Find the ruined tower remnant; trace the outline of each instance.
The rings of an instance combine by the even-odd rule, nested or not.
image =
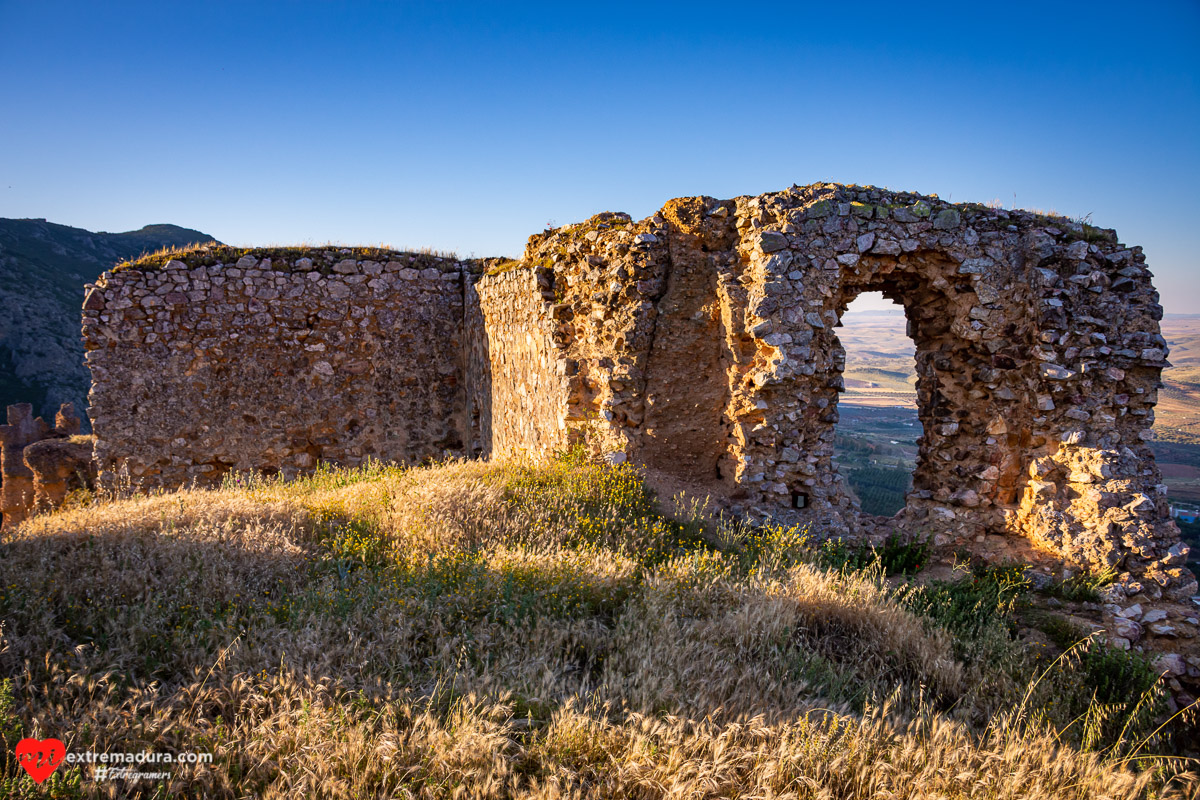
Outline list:
[[[40,417],[34,418],[31,404],[23,403],[6,407],[8,424],[0,426],[0,511],[3,515],[2,527],[6,529],[13,527],[26,517],[34,499],[33,474],[24,462],[23,453],[26,446],[45,437],[49,429]]]
[[[463,451],[466,438],[462,410],[463,264],[451,259],[386,251],[290,251],[250,254],[230,247],[192,253],[190,264],[175,259],[153,269],[108,272],[85,298],[83,330],[93,381],[89,415],[104,422],[94,450],[102,475],[124,464],[132,481],[157,487],[218,481],[229,470],[292,474],[312,468],[320,461],[357,465],[369,458],[410,463]],[[227,264],[214,258],[231,253]]]
[[[1157,323],[1163,314],[1140,248],[1120,245],[1114,232],[1039,214],[944,202],[933,196],[820,183],[756,197],[678,199],[640,223],[613,213],[532,237],[521,261],[447,264],[402,276],[408,256],[393,254],[386,263],[325,252],[223,263],[214,249],[158,266],[103,275],[85,306],[84,328],[94,380],[92,404],[100,467],[111,472],[121,462],[152,483],[178,483],[231,468],[299,469],[322,457],[352,461],[368,454],[409,461],[437,450],[494,457],[551,452],[579,442],[615,460],[627,459],[707,489],[750,517],[810,521],[820,533],[870,532],[885,522],[860,514],[831,459],[845,357],[834,330],[847,305],[861,292],[878,291],[903,305],[916,346],[918,407],[923,433],[907,508],[886,526],[955,538],[987,532],[1021,535],[1077,564],[1125,571],[1127,591],[1178,597],[1195,591],[1148,442],[1166,348]]]
[[[63,403],[56,415],[54,428],[49,427],[41,417],[34,418],[31,404],[23,403],[7,407],[8,424],[0,426],[0,510],[3,515],[2,530],[12,529],[36,510],[52,508],[61,505],[69,490],[90,484],[94,474],[91,441],[85,437],[78,437],[82,424],[71,403]],[[71,437],[83,439],[74,442]]]

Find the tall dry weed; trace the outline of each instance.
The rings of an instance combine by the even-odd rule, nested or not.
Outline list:
[[[0,736],[62,737],[71,751],[210,751],[213,764],[174,768],[167,783],[94,782],[89,767],[62,767],[39,788],[7,757],[1,789],[14,796],[369,797],[879,797],[1080,798],[1183,797],[1196,786],[1169,762],[1134,773],[1130,763],[1073,748],[1041,717],[990,714],[991,727],[972,721],[985,701],[947,631],[914,614],[877,574],[821,569],[796,531],[717,530],[703,520],[663,517],[634,471],[560,462],[542,466],[454,462],[422,469],[323,470],[299,481],[238,477],[221,488],[106,501],[31,520],[0,544],[0,664],[11,699],[0,692]]]

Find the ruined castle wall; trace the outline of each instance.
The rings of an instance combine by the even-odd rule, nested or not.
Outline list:
[[[0,426],[0,526],[5,530],[11,529],[25,519],[33,506],[35,497],[34,474],[24,459],[24,451],[30,445],[47,437],[51,430],[41,417],[34,417],[32,405],[27,403],[7,406],[7,424]]]
[[[730,484],[735,468],[730,458],[730,376],[736,372],[739,332],[729,313],[738,304],[727,290],[730,277],[728,249],[735,232],[728,219],[710,217],[708,209],[686,201],[672,201],[663,211],[668,261],[663,273],[663,289],[656,305],[652,340],[646,363],[645,416],[636,459],[657,470],[680,477]],[[676,390],[685,384],[692,388],[686,393]]]
[[[461,381],[463,298],[461,263],[394,252],[388,260],[359,260],[336,251],[312,251],[273,259],[249,254],[234,263],[188,264],[176,260],[151,270],[124,269],[104,274],[85,300],[83,330],[93,382],[91,402],[98,468],[110,479],[123,463],[133,481],[151,485],[178,485],[192,481],[211,482],[230,470],[294,473],[312,468],[320,459],[352,466],[370,458],[407,463],[463,452],[469,433]]]
[[[32,404],[23,403],[7,406],[8,424],[0,425],[0,531],[13,529],[34,512],[59,507],[70,489],[91,487],[95,479],[91,438],[79,436],[82,424],[71,403],[61,404],[53,428],[40,417],[34,418]]]
[[[643,223],[612,224],[611,214],[532,238],[524,260],[548,265],[563,288],[559,330],[581,376],[589,444],[600,451],[670,472],[673,466],[725,493],[735,510],[753,517],[813,522],[824,533],[906,529],[950,543],[988,533],[1015,532],[1083,567],[1132,572],[1135,591],[1189,593],[1196,584],[1181,568],[1187,552],[1170,520],[1147,443],[1166,348],[1158,329],[1159,307],[1140,249],[1121,246],[1113,232],[1033,213],[946,203],[934,197],[862,187],[819,185],[733,201],[697,198],[675,201]],[[832,458],[845,356],[835,330],[849,302],[865,291],[881,291],[904,306],[916,348],[918,404],[923,433],[907,508],[892,521],[861,515]]]
[[[464,386],[465,414],[469,436],[465,454],[472,458],[483,458],[492,452],[492,393],[490,344],[477,284],[478,276],[468,274],[464,279],[463,360],[465,365]]]
[[[717,265],[706,249],[727,243],[733,228],[693,219],[673,201],[663,212],[636,224],[625,214],[603,213],[577,226],[531,237],[524,262],[549,266],[554,283],[554,330],[573,380],[567,424],[573,436],[612,460],[632,460],[689,481],[709,482],[718,479],[719,462],[727,461],[725,404],[729,394],[730,345],[726,340],[727,307],[715,298],[723,264]]]
[[[789,501],[821,526],[853,530],[863,522],[832,461],[845,352],[835,334],[841,315],[858,294],[879,290],[904,306],[916,348],[918,405],[923,432],[906,515],[915,526],[965,530],[996,529],[1004,522],[999,507],[1011,503],[1013,490],[1001,487],[1019,470],[1002,427],[1025,409],[1030,316],[1015,232],[990,220],[983,233],[966,224],[958,210],[942,215],[945,205],[917,196],[845,192],[841,198],[784,193],[738,203],[739,252],[748,268],[751,330],[760,350],[750,376],[760,413],[748,412],[749,433],[742,447],[747,467],[764,476],[750,500],[759,505]]]
[[[666,288],[667,241],[661,216],[641,223],[634,224],[626,214],[600,214],[581,226],[574,226],[569,237],[542,234],[531,238],[525,262],[548,266],[554,289],[554,336],[564,356],[571,385],[567,423],[573,438],[585,442],[593,452],[615,454],[622,458],[635,453],[645,428],[647,365],[656,326],[658,302]]]
[[[468,290],[471,300],[467,314],[470,403],[480,419],[481,451],[495,458],[518,456],[546,456],[570,446],[568,420],[571,398],[577,394],[572,387],[578,376],[572,375],[555,331],[552,275],[543,270],[524,268],[484,276]]]
[[[1112,566],[1144,576],[1138,587],[1155,597],[1161,587],[1185,577],[1186,550],[1170,517],[1165,488],[1149,447],[1162,367],[1166,366],[1167,344],[1159,329],[1162,312],[1140,247],[1124,248],[1112,237],[1064,242],[1040,235],[1029,242],[1031,281],[1038,295],[1036,344],[1031,354],[1038,368],[1035,400],[1038,416],[1027,464],[1028,475],[1017,516],[1018,526],[1040,543],[1079,562]]]
[[[544,456],[578,442],[612,462],[632,461],[711,493],[737,515],[802,523],[825,535],[912,532],[948,546],[987,534],[1015,534],[1083,567],[1124,572],[1128,594],[1182,596],[1195,590],[1148,443],[1167,346],[1157,327],[1162,312],[1140,249],[1120,245],[1114,232],[1029,212],[943,202],[935,196],[820,183],[756,197],[678,199],[640,223],[615,212],[531,237],[522,261],[492,264],[479,276],[460,263],[399,254],[373,261],[324,251],[285,260],[258,251],[234,263],[168,263],[161,269],[106,273],[85,304],[84,332],[94,379],[92,406],[100,469],[111,472],[125,460],[133,479],[161,485],[213,479],[228,470],[301,471],[322,460],[354,465],[369,456],[406,463],[440,455]],[[846,355],[836,333],[842,315],[857,295],[878,290],[904,307],[916,351],[918,413],[923,431],[906,509],[890,520],[863,515],[838,471],[833,451]]]

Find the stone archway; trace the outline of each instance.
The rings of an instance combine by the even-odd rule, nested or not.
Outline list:
[[[922,431],[908,504],[908,515],[923,519],[925,507],[944,509],[948,504],[973,509],[977,516],[987,516],[986,527],[1003,528],[1002,509],[1015,507],[1018,488],[1022,482],[1021,427],[1012,423],[1017,390],[1011,386],[991,392],[983,387],[997,379],[999,363],[1016,365],[1014,355],[1031,347],[1028,327],[1005,325],[1003,348],[1008,354],[989,348],[996,338],[979,335],[992,311],[981,303],[980,292],[994,303],[999,298],[958,273],[958,264],[942,252],[921,250],[900,254],[864,255],[848,270],[822,310],[840,320],[850,303],[863,292],[879,292],[905,309],[907,333],[915,345],[917,409]],[[830,370],[814,375],[814,385],[827,387],[825,394],[831,404],[837,403],[845,353],[832,326],[819,330],[814,340],[830,352]],[[948,518],[944,510],[937,515]]]
[[[979,404],[987,395],[979,390],[973,367],[990,363],[992,355],[980,343],[960,336],[957,331],[971,324],[970,307],[959,300],[974,294],[967,282],[941,281],[936,276],[953,275],[953,266],[940,254],[915,252],[898,256],[864,257],[829,303],[839,323],[823,332],[833,355],[831,363],[839,377],[845,366],[846,352],[835,331],[851,303],[863,293],[878,292],[904,309],[907,335],[913,344],[916,373],[917,414],[921,432],[907,503],[917,505],[930,499],[942,503],[956,502],[982,508],[1012,504],[1020,466],[1000,409]],[[964,457],[965,448],[987,452],[986,465],[973,473],[974,459]],[[973,440],[964,442],[954,435],[965,428]],[[829,400],[837,404],[842,388],[839,384]]]
[[[766,478],[758,501],[777,510],[781,500],[825,529],[857,531],[864,522],[852,506],[831,458],[845,354],[833,330],[849,303],[861,292],[879,291],[903,306],[916,347],[918,406],[923,429],[913,487],[901,522],[923,527],[955,527],[1000,532],[1015,509],[1027,462],[1022,450],[1031,440],[1030,352],[1034,344],[1036,313],[1021,272],[1025,264],[983,255],[980,232],[963,225],[958,211],[931,219],[932,207],[919,199],[906,207],[818,202],[788,216],[805,224],[787,223],[779,233],[763,228],[742,238],[742,252],[750,274],[761,282],[748,293],[751,327],[760,342],[759,367],[743,393],[765,408],[755,427],[771,433],[746,442],[743,450],[761,458]],[[1018,233],[987,236],[994,255],[1019,248]],[[937,230],[936,236],[913,236]]]
[[[1016,534],[1079,565],[1127,570],[1148,587],[1181,595],[1195,590],[1147,442],[1166,348],[1156,323],[1162,314],[1139,248],[1121,246],[1114,232],[1026,212],[944,202],[936,197],[864,187],[822,184],[724,201],[706,197],[676,199],[641,224],[608,215],[532,238],[524,260],[547,265],[555,290],[553,342],[571,386],[563,428],[565,438],[588,442],[594,450],[664,469],[714,488],[735,512],[752,518],[810,522],[823,534],[861,532],[877,523],[860,518],[831,459],[844,354],[833,330],[847,304],[862,291],[880,290],[905,306],[917,352],[919,411],[924,430],[913,490],[896,524],[948,542],[985,533]]]

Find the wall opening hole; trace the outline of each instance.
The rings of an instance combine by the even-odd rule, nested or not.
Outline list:
[[[807,507],[808,503],[808,498],[807,494],[800,492],[794,491],[791,493],[792,503],[792,507],[796,509],[802,509]]]
[[[903,508],[912,485],[922,427],[917,412],[915,344],[907,332],[907,322],[903,307],[884,297],[879,291],[859,294],[843,313],[837,334],[846,353],[843,374],[845,389],[838,401],[839,420],[834,441],[834,461],[849,490],[858,498],[863,513],[891,517]]]

